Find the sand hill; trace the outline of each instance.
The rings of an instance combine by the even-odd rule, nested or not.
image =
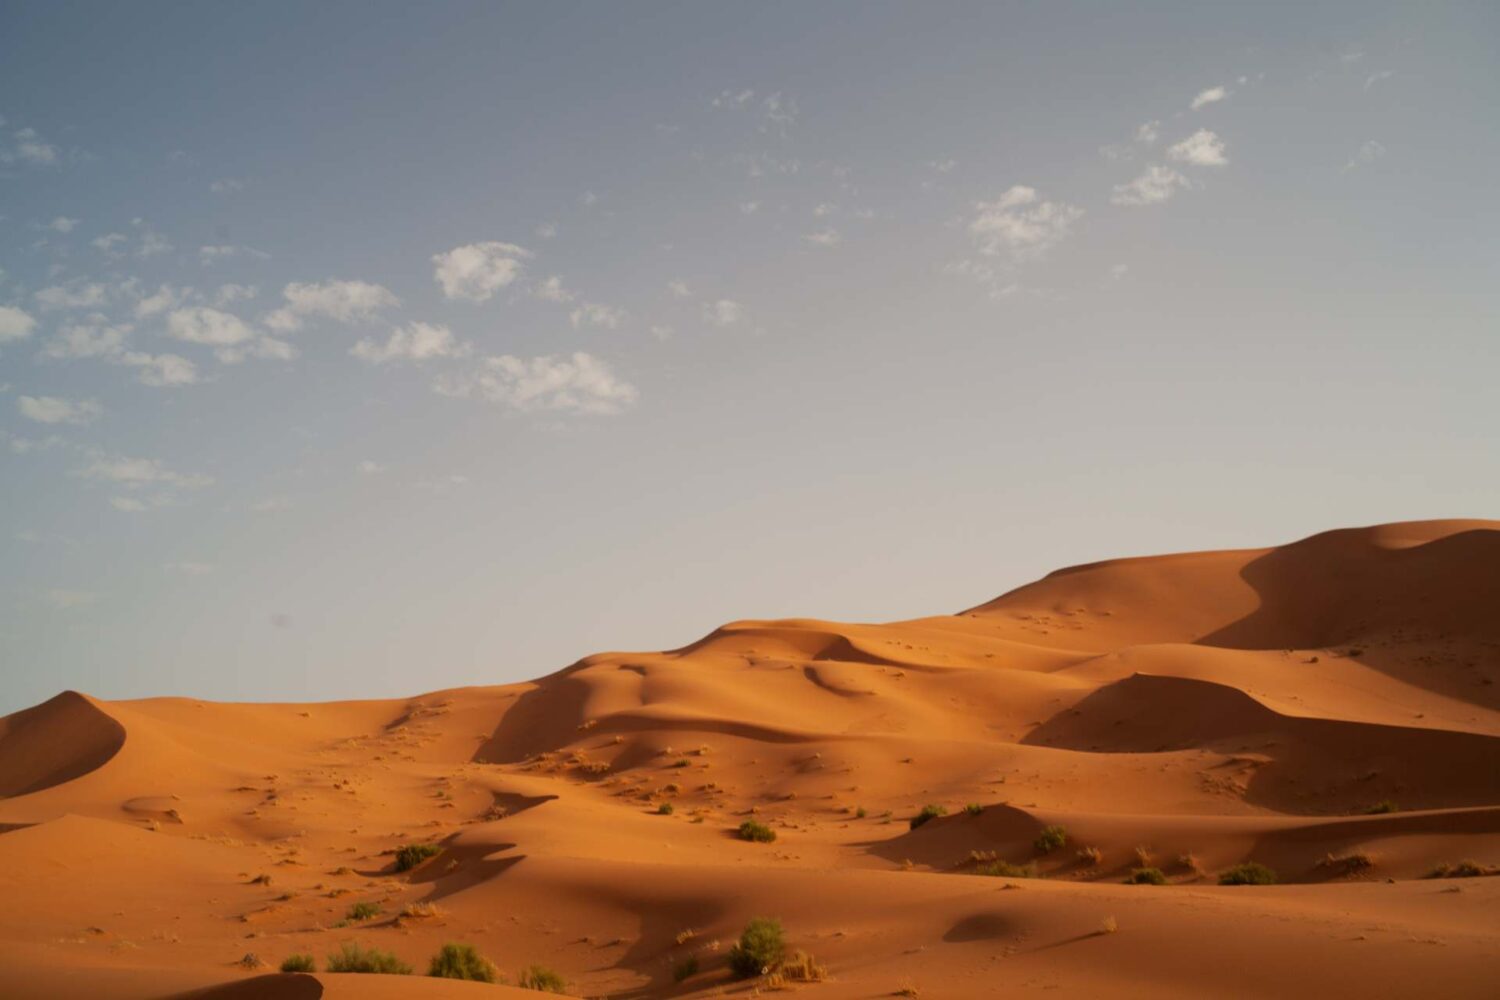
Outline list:
[[[0,994],[9,997],[480,997],[535,993],[425,977],[427,959],[446,941],[472,943],[512,981],[533,963],[556,971],[572,996],[631,998],[752,994],[775,980],[730,978],[729,949],[751,917],[778,917],[789,948],[813,955],[824,980],[784,984],[814,996],[1367,997],[1495,997],[1500,979],[1500,877],[1500,787],[1500,522],[1446,520],[1331,532],[1278,548],[1126,559],[1066,569],[959,614],[876,625],[804,620],[735,622],[672,652],[597,654],[533,683],[439,691],[399,701],[245,705],[170,698],[105,703],[72,691],[0,721]],[[391,952],[416,968],[414,976],[276,973],[291,953],[324,958],[348,942]],[[1274,870],[1277,885],[1219,885],[1246,861]],[[414,844],[437,850],[403,871],[396,851]],[[747,819],[775,833],[771,843],[741,838]]]

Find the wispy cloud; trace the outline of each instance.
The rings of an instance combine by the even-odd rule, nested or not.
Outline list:
[[[371,364],[383,364],[398,361],[422,362],[435,359],[464,357],[470,353],[470,346],[457,340],[448,326],[415,321],[393,330],[383,343],[366,337],[357,342],[349,352],[354,356]]]
[[[456,397],[476,396],[520,412],[551,412],[580,415],[603,416],[619,414],[633,406],[640,395],[635,387],[617,376],[606,362],[588,353],[575,352],[568,355],[547,355],[525,359],[510,355],[484,358],[476,370],[460,375],[441,377],[432,386],[440,394]]]
[[[81,425],[89,423],[102,415],[102,408],[96,401],[90,400],[73,401],[60,397],[23,395],[17,398],[17,408],[22,416],[34,422],[52,425],[60,424]]]
[[[1201,90],[1190,102],[1190,110],[1198,110],[1207,105],[1225,100],[1231,94],[1224,86],[1220,85]]]
[[[1015,184],[994,201],[976,203],[974,216],[969,223],[968,230],[979,251],[990,256],[1007,255],[1017,261],[1039,258],[1066,239],[1075,223],[1084,214],[1083,209],[1066,203],[1043,199],[1033,187]]]
[[[1178,189],[1191,186],[1189,180],[1178,171],[1170,167],[1159,165],[1149,165],[1144,172],[1131,181],[1114,187],[1111,202],[1116,205],[1141,206],[1156,204],[1169,200]]]
[[[534,255],[519,245],[496,241],[489,241],[461,246],[433,256],[434,278],[448,299],[482,302],[488,300],[498,291],[512,284],[522,273],[525,261]]]
[[[1170,147],[1167,152],[1168,157],[1174,160],[1196,166],[1224,166],[1228,164],[1224,142],[1215,132],[1205,129],[1201,129]]]

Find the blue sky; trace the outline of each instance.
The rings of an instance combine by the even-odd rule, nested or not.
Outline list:
[[[1493,5],[637,4],[47,4],[0,10],[0,712],[74,688],[110,698],[172,693],[255,700],[382,696],[537,676],[596,649],[673,647],[733,617],[888,618],[957,610],[1069,562],[1161,551],[1271,544],[1337,525],[1494,513],[1500,492],[1496,413],[1500,12]]]

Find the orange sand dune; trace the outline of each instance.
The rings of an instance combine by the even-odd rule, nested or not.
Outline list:
[[[244,705],[165,699],[104,703],[73,692],[0,720],[0,995],[11,997],[422,997],[527,995],[519,990],[423,977],[428,959],[446,942],[472,943],[513,983],[532,964],[556,970],[572,995],[628,998],[748,995],[775,982],[730,977],[727,951],[750,917],[779,917],[791,948],[815,955],[824,980],[790,985],[823,997],[1006,997],[1053,989],[1066,995],[1146,997],[1493,996],[1500,963],[1500,877],[1426,878],[1438,866],[1489,873],[1500,859],[1500,522],[1443,520],[1330,532],[1279,548],[1118,560],[1067,569],[959,614],[878,625],[802,620],[735,622],[672,652],[597,654],[533,683],[442,691],[397,701]],[[348,943],[390,951],[416,969],[412,977],[323,972],[326,957]],[[1219,875],[1247,860],[1275,869],[1278,885],[1219,885]],[[436,856],[398,872],[394,852],[413,843],[437,847]],[[319,972],[283,976],[275,970],[292,953],[313,955]],[[740,839],[738,826],[752,817],[776,832],[772,844]],[[1125,884],[1141,868],[1159,869],[1164,885]],[[1067,840],[1044,852],[1037,838],[1056,826]],[[909,820],[930,804],[944,813],[913,828]]]

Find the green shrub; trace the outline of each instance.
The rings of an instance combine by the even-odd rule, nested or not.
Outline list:
[[[1049,825],[1042,830],[1034,843],[1035,849],[1040,853],[1046,854],[1065,845],[1068,840],[1068,835],[1064,827],[1057,825]]]
[[[675,809],[674,805],[669,802],[663,802],[658,807],[656,812],[661,815],[671,815],[674,813]]]
[[[1487,868],[1474,860],[1463,860],[1455,864],[1442,863],[1431,869],[1424,877],[1429,878],[1453,878],[1480,877],[1500,873],[1500,869]]]
[[[1392,800],[1386,799],[1373,804],[1364,810],[1365,815],[1374,815],[1394,813],[1399,811],[1398,805]]]
[[[1138,884],[1163,885],[1167,883],[1167,879],[1165,875],[1159,868],[1151,867],[1134,868],[1130,877],[1126,880],[1128,884]]]
[[[915,830],[930,820],[947,814],[947,810],[944,806],[930,804],[923,807],[921,811],[909,821],[910,829]]]
[[[868,814],[866,808],[862,806],[856,808],[855,815],[857,819],[864,819]]]
[[[1040,876],[1035,865],[1030,863],[1018,865],[1001,860],[996,860],[984,864],[976,869],[976,874],[994,877],[1023,878],[1036,878]]]
[[[430,960],[428,977],[466,980],[487,983],[495,983],[497,979],[496,970],[492,963],[479,954],[471,945],[448,943]]]
[[[742,823],[738,830],[740,838],[749,841],[765,843],[774,842],[777,838],[776,832],[764,824],[752,819],[748,819]]]
[[[1277,882],[1277,875],[1271,868],[1251,860],[1234,866],[1220,874],[1219,885],[1269,885]]]
[[[520,988],[551,993],[565,993],[566,984],[562,977],[555,972],[541,965],[531,965],[519,974],[517,984]]]
[[[396,853],[395,871],[400,872],[407,871],[417,867],[427,860],[441,853],[441,848],[431,844],[412,844],[401,847]]]
[[[970,803],[965,806],[965,814],[972,816],[979,816],[984,810],[984,806],[977,803]]]
[[[378,904],[371,902],[361,902],[354,905],[348,912],[346,919],[353,921],[363,921],[379,915],[382,911]]]
[[[690,956],[674,966],[674,982],[680,983],[698,973],[700,966],[697,956]]]
[[[731,948],[729,955],[729,965],[734,974],[741,978],[748,978],[773,968],[782,960],[785,950],[783,930],[779,921],[769,918],[754,918],[749,921],[738,942]]]
[[[283,961],[280,967],[281,973],[309,973],[317,971],[314,957],[309,954],[293,954]]]
[[[380,951],[376,949],[361,949],[357,944],[347,943],[342,946],[340,953],[328,956],[327,971],[333,973],[364,973],[375,974],[408,975],[412,974],[412,968],[396,957],[393,953]]]

